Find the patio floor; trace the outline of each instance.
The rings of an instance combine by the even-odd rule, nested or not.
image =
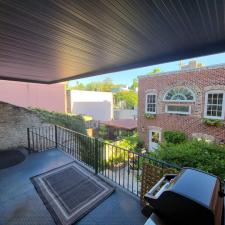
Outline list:
[[[33,153],[27,156],[23,162],[10,168],[0,170],[0,216],[0,225],[53,225],[55,224],[52,218],[30,181],[30,177],[34,176],[65,164],[72,162],[74,159],[57,149],[53,150],[50,150],[39,153]],[[80,225],[107,225],[143,225],[147,219],[141,214],[141,208],[138,200],[130,194],[124,191],[120,188],[117,188],[115,192],[107,199],[77,223]]]

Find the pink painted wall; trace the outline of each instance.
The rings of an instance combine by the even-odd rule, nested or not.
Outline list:
[[[15,105],[25,107],[32,107],[45,109],[51,111],[61,112],[65,112],[65,92],[64,83],[58,83],[49,85],[45,84],[38,84],[21,82],[9,81],[0,80],[0,101],[6,102]]]

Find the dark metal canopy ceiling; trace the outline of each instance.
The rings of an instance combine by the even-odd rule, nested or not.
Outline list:
[[[0,79],[32,81],[46,83],[51,83],[73,78],[78,78],[138,67],[175,60],[225,51],[225,0],[73,0],[55,0],[0,0]]]

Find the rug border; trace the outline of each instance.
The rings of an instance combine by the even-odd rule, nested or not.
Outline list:
[[[51,205],[46,203],[48,202],[46,198],[43,194],[42,194],[40,186],[35,182],[34,178],[38,177],[39,176],[55,170],[68,165],[71,164],[75,163],[77,164],[90,173],[95,176],[103,182],[105,182],[108,186],[112,188],[112,191],[110,192],[95,205],[91,207],[81,216],[77,218],[78,219],[71,224],[76,223],[98,206],[104,201],[112,194],[113,194],[116,188],[116,187],[106,181],[97,175],[93,172],[89,170],[83,166],[79,164],[74,160],[74,161],[52,169],[34,176],[30,177],[31,182],[33,185],[39,197],[48,211],[54,221],[57,225],[63,225],[60,220],[58,216],[52,207],[49,206]]]

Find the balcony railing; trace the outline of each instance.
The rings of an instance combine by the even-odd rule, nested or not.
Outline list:
[[[179,169],[177,166],[149,157],[148,156],[124,149],[101,140],[58,126],[47,126],[49,127],[32,128],[28,128],[27,132],[28,138],[28,149],[32,152],[39,152],[54,148],[58,148],[89,167],[92,171],[107,178],[126,189],[135,195],[140,196],[142,177],[142,168],[144,163],[150,164],[155,168],[161,169],[154,172],[158,173],[162,173],[168,169],[175,171]],[[152,173],[152,179],[157,176]],[[161,176],[164,174],[156,174]]]

